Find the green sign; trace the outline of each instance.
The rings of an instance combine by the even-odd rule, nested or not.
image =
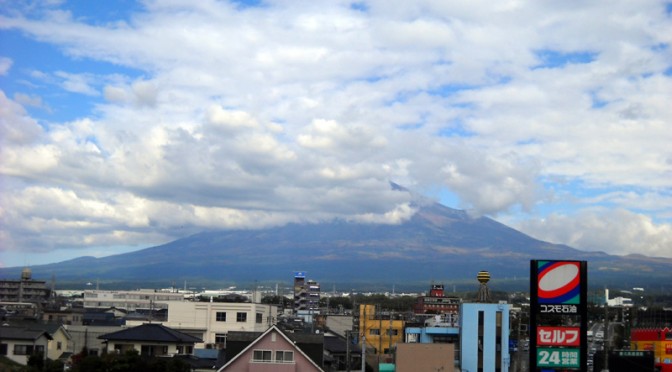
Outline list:
[[[537,367],[550,367],[573,368],[580,368],[580,349],[576,348],[537,348]]]

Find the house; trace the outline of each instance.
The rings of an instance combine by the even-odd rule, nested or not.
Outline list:
[[[196,346],[197,348],[222,349],[226,348],[228,333],[233,331],[256,332],[263,332],[271,325],[276,323],[278,312],[277,305],[243,302],[230,303],[226,302],[186,302],[172,302],[168,303],[167,321],[161,322],[166,326],[204,340]],[[128,320],[126,324],[130,325],[135,324],[134,320]]]
[[[200,338],[185,334],[159,324],[153,324],[149,323],[138,326],[99,336],[98,338],[104,340],[105,348],[105,352],[112,353],[124,353],[130,350],[135,350],[144,356],[170,356],[188,354],[193,354],[194,344],[202,342]]]
[[[269,372],[271,371],[284,372],[302,372],[323,371],[320,365],[312,359],[298,346],[296,341],[292,339],[278,328],[275,324],[255,338],[243,349],[239,352],[234,352],[231,342],[227,348],[227,354],[228,362],[217,372],[230,371]]]
[[[81,352],[85,347],[89,355],[101,355],[106,346],[104,340],[97,338],[100,336],[126,329],[120,326],[106,326],[94,325],[90,326],[84,325],[64,325],[71,338],[72,347],[71,348],[74,353],[77,354]]]
[[[46,354],[47,358],[51,360],[59,359],[63,353],[73,352],[72,347],[71,336],[61,323],[48,323],[44,324],[37,324],[29,329],[46,331],[52,338],[48,343]]]
[[[21,329],[29,331],[46,332],[51,338],[48,340],[46,349],[38,352],[44,352],[47,359],[54,360],[59,359],[63,353],[72,352],[72,340],[71,336],[62,323],[47,322],[47,323],[38,322],[34,320],[30,321],[24,320],[13,320],[5,325],[3,329],[8,327]]]
[[[47,331],[42,330],[28,329],[24,327],[0,326],[0,355],[4,356],[22,365],[27,365],[28,359],[32,354],[41,353],[46,359],[46,352],[48,349],[49,341],[53,339]]]
[[[353,342],[349,334],[345,337],[329,330],[324,333],[324,360],[323,365],[325,370],[336,371],[341,371],[348,370],[348,364],[351,369],[358,369],[361,364],[361,349]]]

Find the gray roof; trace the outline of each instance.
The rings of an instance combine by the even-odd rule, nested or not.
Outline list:
[[[201,339],[172,329],[159,324],[144,324],[142,325],[99,336],[98,338],[108,341],[150,341],[174,343],[198,343],[203,341]]]
[[[22,327],[0,326],[0,339],[7,340],[28,340],[33,341],[39,339],[43,335],[45,335],[47,339],[51,340],[53,339],[49,333],[43,330],[39,330],[29,329]]]

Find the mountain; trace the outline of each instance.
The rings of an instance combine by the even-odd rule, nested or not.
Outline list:
[[[672,259],[640,256],[614,256],[599,252],[585,252],[566,246],[540,241],[486,217],[473,218],[463,211],[452,209],[436,203],[421,206],[411,219],[399,225],[366,224],[338,221],[310,224],[294,224],[258,230],[232,230],[203,232],[162,245],[133,252],[100,258],[84,257],[58,263],[32,267],[33,277],[45,280],[55,276],[59,280],[83,283],[99,280],[104,281],[181,283],[185,280],[227,283],[275,282],[290,283],[293,271],[308,271],[308,277],[323,282],[355,287],[373,283],[401,288],[405,286],[425,287],[430,281],[468,283],[472,287],[476,287],[475,274],[482,269],[490,271],[493,284],[512,281],[527,289],[529,274],[529,260],[534,259],[564,259],[588,261],[590,286],[619,285],[624,287],[671,286]],[[0,278],[19,278],[21,268],[0,268]]]

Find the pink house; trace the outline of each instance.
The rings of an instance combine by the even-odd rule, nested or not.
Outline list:
[[[311,372],[316,371],[323,372],[323,369],[319,366],[300,349],[284,334],[274,325],[273,325],[221,368],[217,372],[227,371],[266,372]]]

